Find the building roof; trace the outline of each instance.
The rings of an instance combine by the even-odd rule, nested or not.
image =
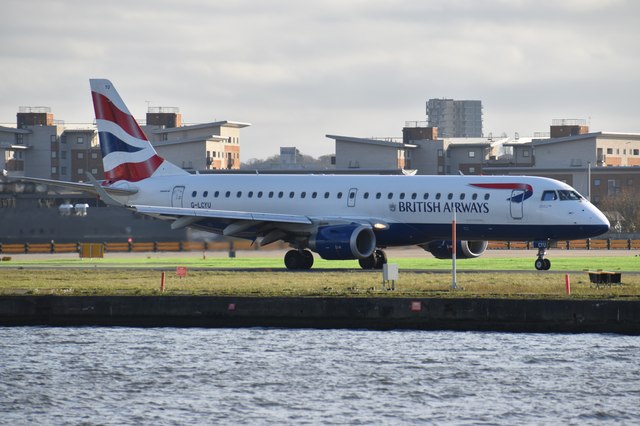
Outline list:
[[[559,138],[541,139],[533,139],[531,143],[535,146],[543,145],[547,145],[556,143],[569,142],[576,141],[584,139],[601,138],[623,139],[640,139],[640,133],[632,133],[610,132],[593,132],[591,133],[581,134],[577,135],[569,136]]]
[[[418,145],[410,144],[404,144],[399,142],[395,142],[387,140],[364,138],[349,137],[345,136],[331,135],[327,134],[326,137],[332,139],[333,139],[337,142],[338,140],[343,141],[362,144],[379,146],[398,149],[401,148],[410,148],[408,149],[418,148]]]
[[[155,141],[151,142],[153,146],[163,146],[178,145],[188,143],[196,143],[209,141],[220,142],[226,142],[230,138],[221,136],[213,135],[205,136],[199,136],[188,138],[183,138],[171,140]]]
[[[150,131],[155,134],[168,133],[183,131],[194,130],[212,127],[221,127],[242,128],[251,126],[251,124],[243,122],[230,121],[224,120],[226,121],[218,121],[214,122],[204,123],[193,125],[187,125],[179,127],[167,128],[158,128]]]
[[[10,127],[0,126],[0,132],[4,132],[18,134],[31,134],[32,132],[31,130],[21,129]]]

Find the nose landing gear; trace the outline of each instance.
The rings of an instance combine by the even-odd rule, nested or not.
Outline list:
[[[549,270],[551,266],[551,263],[549,259],[543,258],[547,253],[548,242],[535,242],[538,248],[538,253],[536,261],[534,263],[535,268],[538,270]]]

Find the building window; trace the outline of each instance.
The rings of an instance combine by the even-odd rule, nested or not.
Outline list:
[[[52,174],[56,174],[57,172],[57,167],[53,166],[55,167],[51,167],[51,172]]]
[[[79,159],[83,159],[84,157],[84,153],[82,152],[78,152],[77,154],[77,158]]]
[[[594,179],[593,181],[593,185],[596,186],[600,186],[601,184],[601,180],[599,179]]]
[[[51,154],[51,158],[55,159],[56,157],[57,159],[57,153],[56,151],[52,151]]]
[[[468,172],[470,174],[474,174],[475,172],[475,167],[469,167]]]
[[[77,174],[79,175],[83,175],[84,173],[84,169],[82,168],[78,168],[77,170]]]
[[[66,176],[67,174],[67,168],[63,166],[63,167],[60,168],[61,174],[61,175]]]
[[[92,168],[94,169],[91,169],[91,172],[93,175],[97,175],[98,171],[96,168]]]
[[[468,153],[468,157],[471,158],[475,158],[475,151],[469,151]]]
[[[443,149],[438,149],[437,154],[438,157],[443,157],[444,155]]]
[[[57,138],[55,134],[53,135],[51,135],[50,141],[53,143],[57,141]]]
[[[613,148],[607,148],[607,154],[613,154]]]
[[[528,149],[524,149],[522,153],[523,157],[529,157],[530,155],[530,151]]]
[[[91,155],[92,160],[93,159],[97,159],[98,158],[98,154],[95,152],[94,151]]]
[[[83,144],[84,142],[84,138],[82,136],[78,136],[77,139],[77,144]]]
[[[62,159],[66,159],[67,157],[67,151],[61,151],[60,154],[60,158]]]

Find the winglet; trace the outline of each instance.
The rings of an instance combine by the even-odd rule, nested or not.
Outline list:
[[[96,180],[94,176],[90,173],[86,171],[86,176],[94,187],[100,198],[105,204],[110,205],[119,206],[121,207],[125,205],[117,201],[107,193],[107,192]]]

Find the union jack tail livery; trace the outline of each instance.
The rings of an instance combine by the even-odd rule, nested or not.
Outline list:
[[[183,175],[188,173],[159,156],[129,111],[111,82],[105,79],[91,79],[90,83],[103,162],[106,183],[114,183],[120,181],[137,182],[153,176],[170,175]]]

